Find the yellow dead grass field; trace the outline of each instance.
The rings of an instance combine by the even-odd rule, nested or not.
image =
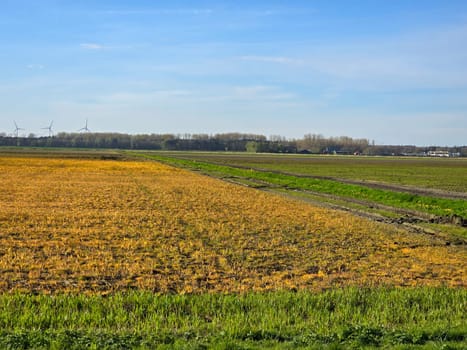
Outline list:
[[[301,289],[316,289],[348,285],[433,285],[466,286],[467,256],[465,247],[445,246],[444,242],[426,236],[411,234],[335,211],[313,207],[307,204],[237,186],[182,170],[151,162],[54,159],[40,158],[0,158],[0,291],[65,292],[105,293],[134,288],[163,292],[238,292],[250,290]]]

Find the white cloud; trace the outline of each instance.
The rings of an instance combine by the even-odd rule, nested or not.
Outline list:
[[[143,106],[154,105],[155,103],[166,102],[172,102],[176,103],[181,99],[187,99],[193,96],[193,92],[188,90],[176,89],[162,89],[158,90],[140,92],[128,91],[122,91],[96,97],[91,103],[84,103],[87,105],[112,106],[125,106],[130,107],[138,105]]]
[[[178,9],[150,9],[144,10],[146,9],[122,10],[109,10],[100,13],[107,15],[119,15],[123,16],[138,15],[211,15],[214,11],[209,8],[180,8]]]
[[[250,56],[246,55],[248,56],[241,56],[240,59],[244,61],[263,62],[271,63],[284,64],[292,64],[296,65],[298,64],[302,64],[305,62],[302,60],[288,57],[278,56],[253,56],[255,55]]]
[[[131,49],[144,47],[144,45],[111,45],[113,46],[99,44],[97,43],[82,43],[81,42],[80,47],[85,50],[93,50],[97,51],[102,50],[127,50]]]
[[[80,46],[81,48],[89,50],[101,50],[106,48],[106,47],[100,44],[94,43],[81,43]]]
[[[35,70],[41,70],[45,68],[45,66],[40,64],[29,64],[26,66],[28,69]]]
[[[231,99],[252,100],[272,100],[270,101],[289,100],[295,97],[293,94],[283,91],[279,88],[275,86],[256,85],[254,86],[237,86],[232,89],[230,97]]]
[[[371,40],[350,42],[332,46],[324,44],[311,50],[308,54],[303,66],[307,68],[309,75],[323,74],[329,83],[340,85],[349,86],[353,89],[376,89],[450,88],[467,87],[467,71],[465,67],[467,56],[467,50],[465,44],[467,37],[467,25],[458,27],[427,30],[423,32],[413,33],[392,37],[380,38],[376,41]]]

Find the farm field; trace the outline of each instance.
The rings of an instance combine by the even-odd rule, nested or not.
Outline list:
[[[339,211],[313,206],[301,201],[233,184],[149,160],[126,158],[117,153],[101,154],[79,152],[48,157],[40,154],[0,154],[0,291],[0,343],[14,348],[49,346],[55,342],[77,347],[122,348],[125,344],[145,348],[199,345],[217,343],[220,348],[229,346],[283,348],[335,345],[344,348],[352,343],[372,347],[386,342],[433,348],[439,343],[461,348],[467,342],[466,319],[462,312],[467,304],[467,252],[465,245],[447,244],[446,237],[413,233],[393,226],[375,222]],[[383,301],[393,300],[392,306],[405,311],[391,314]],[[68,305],[68,313],[53,305]]]
[[[292,155],[250,155],[250,161],[263,160],[263,168],[253,168],[238,164],[234,158],[231,165],[228,160],[236,157],[248,159],[248,155],[227,154],[224,158],[220,153],[187,153],[147,152],[135,154],[174,165],[198,171],[218,178],[271,192],[280,193],[322,206],[343,210],[378,221],[396,224],[403,224],[414,231],[438,235],[457,236],[465,245],[467,236],[467,192],[455,192],[423,187],[417,187],[370,181],[361,174],[354,174],[355,178],[343,179],[326,176],[304,175],[304,171],[295,173],[290,171],[302,163],[302,158]],[[353,173],[351,159],[360,159],[353,157],[338,157],[332,160],[336,166],[340,163],[342,173]],[[432,167],[439,168],[438,173],[445,172],[446,178],[450,179],[449,168],[445,171],[438,159],[425,159],[425,162],[433,161]],[[379,163],[388,161],[380,157],[370,160],[375,172],[379,171]],[[286,160],[289,167],[288,171],[278,170],[275,160],[280,164]],[[417,176],[423,183],[427,176],[422,172]],[[396,159],[399,163],[406,160]],[[309,165],[310,170],[316,166]],[[394,166],[393,171],[398,171]],[[326,155],[323,159],[329,159]],[[212,161],[209,157],[217,160]]]
[[[419,187],[465,193],[467,192],[467,159],[461,158],[381,157],[319,155],[271,154],[198,152],[161,152],[160,154],[182,158],[205,161],[211,163],[250,168],[280,171],[301,175],[306,175],[371,182],[379,182],[397,185]]]

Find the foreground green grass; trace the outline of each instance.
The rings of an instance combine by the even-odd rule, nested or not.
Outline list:
[[[363,186],[343,183],[337,181],[321,179],[299,177],[293,175],[281,174],[264,171],[241,169],[228,166],[208,163],[202,161],[174,158],[151,154],[138,154],[147,158],[164,162],[173,165],[186,167],[217,175],[230,176],[234,176],[242,178],[252,179],[265,182],[269,184],[294,189],[305,190],[334,195],[346,198],[354,198],[360,200],[419,212],[439,216],[444,216],[457,215],[467,219],[467,207],[464,200],[447,199],[431,197],[407,193],[376,189]]]
[[[197,348],[242,349],[270,348],[274,349],[375,347],[435,349],[440,348],[467,349],[467,290],[442,288],[388,289],[351,288],[325,291],[321,293],[293,292],[254,293],[242,295],[207,294],[199,295],[157,295],[147,292],[132,292],[107,296],[61,295],[54,296],[17,294],[0,296],[0,348],[21,349],[84,349],[172,348],[189,349]]]

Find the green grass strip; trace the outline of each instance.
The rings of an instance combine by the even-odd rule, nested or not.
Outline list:
[[[328,344],[342,345],[344,349],[351,346],[414,345],[427,346],[430,342],[454,344],[460,348],[467,345],[467,289],[429,288],[401,289],[392,288],[347,288],[316,293],[308,292],[280,292],[243,294],[157,295],[143,291],[123,293],[107,296],[63,295],[50,296],[17,294],[0,296],[0,349],[57,348],[78,349],[183,348],[191,344],[216,348],[233,345],[237,348],[258,348],[274,346],[278,348],[297,348]]]
[[[363,186],[350,184],[346,184],[336,181],[322,179],[306,178],[264,171],[241,169],[227,166],[208,163],[200,161],[166,157],[158,155],[138,154],[140,156],[174,165],[210,173],[222,174],[226,176],[234,176],[264,181],[271,184],[294,189],[308,190],[316,192],[367,201],[403,209],[413,210],[437,216],[446,216],[457,215],[467,219],[467,203],[463,200],[438,198],[394,191],[375,189]]]

